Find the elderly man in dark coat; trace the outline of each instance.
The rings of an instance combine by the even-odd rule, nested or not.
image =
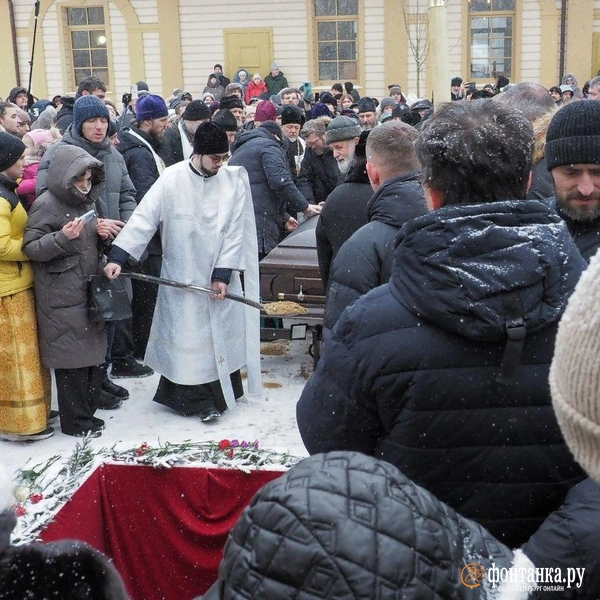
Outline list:
[[[532,163],[533,129],[520,113],[490,100],[444,104],[425,124],[416,146],[430,212],[407,222],[398,234],[390,282],[364,295],[342,314],[326,343],[318,368],[306,385],[297,407],[298,424],[304,443],[311,454],[339,449],[352,450],[385,459],[460,513],[481,523],[503,542],[513,546],[523,543],[563,500],[566,493],[583,475],[565,444],[554,415],[547,381],[557,324],[585,264],[560,217],[543,203],[525,198]]]
[[[321,277],[327,291],[329,286],[330,272],[333,261],[343,243],[358,229],[367,222],[366,205],[373,193],[366,169],[366,158],[365,149],[368,132],[361,133],[359,124],[346,116],[337,116],[329,125],[326,134],[326,141],[335,147],[334,154],[341,172],[344,176],[344,182],[335,188],[328,196],[316,228],[317,252]]]

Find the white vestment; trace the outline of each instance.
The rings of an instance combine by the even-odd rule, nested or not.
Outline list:
[[[215,268],[233,269],[228,291],[242,296],[239,272],[243,272],[245,297],[259,301],[257,237],[252,199],[247,173],[243,167],[222,167],[215,176],[205,178],[192,171],[188,159],[167,168],[146,194],[113,243],[138,260],[156,231],[160,232],[163,251],[161,277],[183,283],[211,287],[211,276]],[[242,367],[247,366],[249,393],[261,394],[260,371],[260,316],[258,310],[228,299],[216,300],[203,293],[160,285],[159,292],[144,362],[172,382],[183,385],[196,385],[219,380],[228,406],[232,407],[235,403],[229,375]]]

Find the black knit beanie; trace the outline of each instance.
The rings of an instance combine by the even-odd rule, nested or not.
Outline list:
[[[236,119],[232,112],[228,109],[221,109],[213,116],[213,122],[229,132],[233,131],[237,131],[238,127]]]
[[[186,106],[184,111],[181,117],[184,120],[192,121],[209,120],[212,114],[207,104],[201,100],[193,100]]]
[[[193,152],[197,155],[223,154],[229,152],[229,144],[226,131],[220,126],[212,122],[202,122],[196,130],[193,143]]]
[[[556,113],[549,124],[546,138],[545,155],[548,171],[558,166],[573,164],[600,164],[600,102],[589,100],[582,100],[567,104]]]
[[[25,144],[17,137],[5,132],[0,132],[0,172],[1,172],[13,166],[26,150]]]

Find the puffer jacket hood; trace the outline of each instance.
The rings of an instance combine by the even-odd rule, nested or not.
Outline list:
[[[443,207],[406,223],[398,235],[390,288],[395,297],[414,313],[446,330],[472,340],[495,341],[506,339],[505,302],[506,292],[518,291],[527,332],[537,331],[559,320],[566,305],[567,300],[586,263],[576,249],[565,223],[555,212],[541,202],[522,200]]]
[[[369,221],[379,221],[390,225],[399,229],[409,220],[422,215],[428,210],[417,172],[413,172],[408,174],[387,180],[371,198],[367,206]],[[421,202],[416,202],[417,198],[421,198]]]
[[[393,598],[415,600],[424,598],[465,599],[480,598],[484,587],[472,590],[461,583],[459,575],[466,563],[476,562],[487,568],[493,561],[498,568],[511,566],[512,552],[478,524],[463,517],[412,482],[391,464],[354,452],[330,452],[305,459],[281,477],[263,486],[243,513],[229,536],[217,581],[203,598],[207,600],[240,600],[247,597],[280,600],[291,598],[314,599],[326,598],[383,600]]]
[[[57,148],[48,169],[48,189],[59,200],[71,206],[76,206],[82,203],[87,204],[92,204],[97,200],[100,185],[105,179],[104,166],[102,162],[94,158],[83,149],[76,146],[65,145]],[[92,188],[88,194],[84,194],[74,186],[74,180],[84,174],[87,169],[92,169]]]

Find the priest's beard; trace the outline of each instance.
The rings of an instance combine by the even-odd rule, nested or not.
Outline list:
[[[354,156],[354,151],[351,155],[345,158],[339,158],[337,164],[339,169],[342,174],[346,174],[349,170],[352,164]]]

